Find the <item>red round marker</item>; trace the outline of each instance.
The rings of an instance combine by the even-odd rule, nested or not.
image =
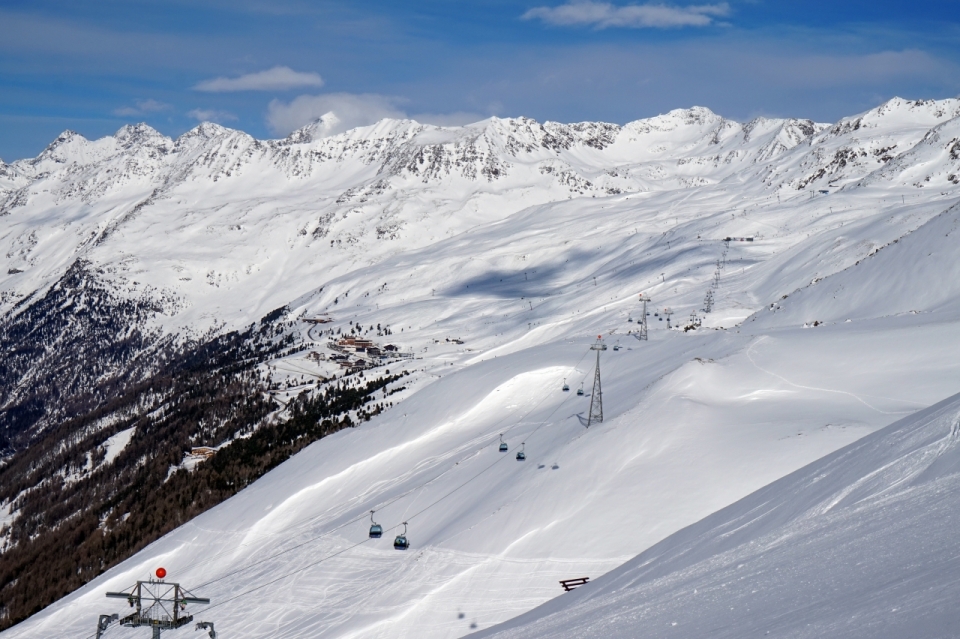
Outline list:
[[[161,567],[156,570],[156,575],[158,579],[163,579],[167,575],[167,571],[162,567]]]

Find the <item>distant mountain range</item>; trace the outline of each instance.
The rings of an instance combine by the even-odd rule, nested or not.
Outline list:
[[[894,100],[831,125],[806,120],[758,118],[741,125],[699,106],[621,125],[493,118],[458,128],[391,119],[326,138],[318,122],[279,140],[263,140],[207,122],[173,140],[140,123],[93,142],[67,130],[35,158],[0,166],[0,623],[11,625],[74,593],[8,633],[33,638],[78,601],[88,616],[100,603],[103,582],[129,579],[166,552],[205,561],[228,538],[260,540],[200,572],[189,561],[177,572],[195,584],[302,541],[281,512],[303,513],[336,549],[358,541],[337,526],[380,509],[392,527],[465,481],[461,489],[410,532],[418,554],[356,555],[339,577],[316,573],[306,583],[331,597],[317,609],[340,619],[327,624],[303,612],[302,623],[275,636],[462,636],[469,620],[431,621],[468,604],[488,627],[556,596],[556,575],[605,572],[678,530],[865,434],[955,393],[955,342],[944,331],[960,322],[960,261],[954,248],[960,187],[960,100]],[[563,381],[590,394],[596,334],[618,349],[603,351],[605,422],[585,432],[575,394],[558,391]],[[510,478],[476,484],[485,445],[510,429]],[[381,560],[395,581],[412,569],[412,557],[428,557],[402,593],[373,593]],[[235,610],[223,614],[232,636],[266,636],[273,632]],[[364,336],[375,344],[371,353],[346,352],[332,341],[345,335]],[[650,341],[635,340],[643,299],[648,299]],[[265,581],[293,568],[280,561],[263,565]],[[226,577],[214,599],[243,589]],[[524,468],[511,457],[522,444],[531,460]],[[189,456],[202,445],[209,460]]]

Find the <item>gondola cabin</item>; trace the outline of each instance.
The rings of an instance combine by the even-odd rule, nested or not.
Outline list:
[[[370,512],[371,516],[371,525],[369,531],[369,538],[381,538],[383,531],[382,526],[376,523],[373,518],[375,511],[371,510]]]
[[[398,550],[405,550],[409,548],[409,544],[408,540],[406,536],[407,528],[407,522],[403,522],[404,528],[404,532],[396,537],[394,543],[394,548]]]

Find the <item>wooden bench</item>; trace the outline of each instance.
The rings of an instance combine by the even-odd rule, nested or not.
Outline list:
[[[559,582],[565,591],[569,592],[570,591],[589,582],[589,577],[583,577],[574,579],[562,580]]]

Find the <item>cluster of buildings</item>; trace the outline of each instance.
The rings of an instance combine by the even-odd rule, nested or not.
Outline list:
[[[341,367],[352,372],[370,367],[379,360],[388,358],[403,357],[407,355],[400,352],[397,346],[390,344],[384,345],[382,348],[371,340],[361,337],[347,336],[328,343],[328,348],[335,352],[329,356],[329,360],[337,362]]]
[[[191,449],[190,456],[197,459],[201,460],[205,460],[210,458],[214,456],[216,452],[216,449],[209,447],[203,446],[198,447],[192,447]]]

